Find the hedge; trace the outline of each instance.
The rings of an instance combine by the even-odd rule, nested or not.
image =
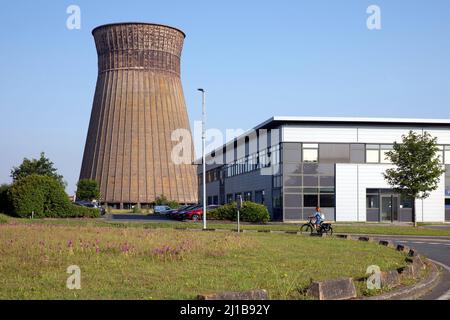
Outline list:
[[[270,217],[269,213],[267,209],[264,205],[255,203],[253,202],[247,201],[244,202],[240,211],[240,220],[247,222],[254,222],[265,223],[269,221]],[[222,206],[216,209],[211,210],[207,212],[207,218],[217,220],[230,220],[234,221],[237,220],[237,210],[236,203],[231,203]]]
[[[9,193],[12,206],[12,213],[18,217],[27,218],[34,212],[34,217],[39,218],[49,217],[53,218],[68,217],[98,217],[100,214],[99,210],[85,207],[76,206],[70,202],[64,189],[58,181],[52,177],[40,175],[31,175],[20,179],[13,184]]]

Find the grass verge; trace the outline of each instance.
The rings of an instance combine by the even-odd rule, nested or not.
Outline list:
[[[156,228],[178,228],[201,229],[203,224],[199,222],[176,222],[172,221],[162,222],[125,222],[118,220],[111,220],[107,221],[102,219],[49,219],[39,220],[17,219],[10,218],[12,220],[27,223],[56,224],[79,226],[101,226],[124,227],[131,227],[151,229]],[[334,233],[368,234],[379,235],[393,235],[416,236],[443,236],[450,237],[450,230],[442,228],[436,228],[434,229],[420,226],[416,228],[411,226],[383,225],[372,224],[362,225],[357,225],[333,223]],[[299,231],[300,224],[282,223],[273,223],[257,225],[258,224],[249,224],[244,223],[240,226],[244,230],[289,231]],[[208,228],[221,229],[225,229],[229,230],[236,229],[236,224],[227,222],[217,221],[208,221]]]
[[[12,221],[0,225],[0,295],[0,299],[194,299],[197,294],[230,290],[237,291],[259,288],[267,289],[271,299],[309,299],[300,292],[313,280],[321,280],[345,276],[359,278],[364,277],[368,265],[378,265],[383,271],[405,266],[405,254],[371,243],[338,239],[306,238],[283,234],[253,233],[246,234],[195,232],[169,229],[119,228],[100,226],[92,221],[79,221],[78,225]],[[65,285],[68,277],[66,270],[72,264],[81,268],[81,290],[68,290]]]

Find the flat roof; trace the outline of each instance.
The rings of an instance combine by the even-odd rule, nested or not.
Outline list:
[[[414,125],[450,125],[450,119],[441,119],[407,118],[382,118],[360,117],[319,117],[297,116],[275,116],[258,125],[256,128],[262,128],[274,123],[314,123],[357,124],[391,124]]]
[[[273,128],[283,124],[302,124],[306,123],[319,124],[345,124],[378,125],[416,125],[439,126],[450,126],[450,119],[437,119],[415,118],[390,118],[368,117],[322,117],[300,116],[274,116],[259,124],[252,129],[245,132],[241,135],[229,141],[226,141],[221,147],[207,153],[206,156],[210,156],[212,153],[220,150],[224,147],[246,136],[253,130]],[[201,162],[201,157],[196,160]]]

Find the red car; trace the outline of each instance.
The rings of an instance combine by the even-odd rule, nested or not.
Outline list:
[[[199,205],[192,208],[188,208],[188,210],[180,211],[178,214],[179,219],[182,220],[190,220],[197,221],[202,219],[203,215],[203,206]],[[219,207],[216,205],[211,205],[207,206],[207,209],[213,209]]]
[[[190,220],[197,221],[202,219],[203,213],[203,208],[201,207],[195,207],[195,208],[188,210],[180,212],[180,218],[183,220]]]

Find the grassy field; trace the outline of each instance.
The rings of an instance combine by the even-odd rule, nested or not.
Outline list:
[[[334,239],[306,238],[283,234],[270,234],[252,233],[246,234],[199,232],[168,229],[123,228],[99,226],[91,221],[81,225],[35,223],[26,223],[10,219],[8,223],[0,223],[0,299],[194,299],[197,294],[231,290],[237,291],[258,288],[267,289],[272,299],[302,299],[309,298],[300,292],[312,281],[345,276],[364,277],[367,266],[375,264],[386,270],[403,266],[405,257],[402,253],[371,243]],[[67,269],[71,264],[81,267],[81,290],[66,289]]]
[[[52,225],[84,226],[124,227],[132,227],[149,229],[158,228],[177,228],[202,229],[202,223],[198,222],[175,222],[171,221],[165,222],[121,222],[120,220],[112,222],[107,222],[102,219],[93,220],[85,219],[54,219],[36,220],[8,218],[10,220],[25,223],[38,223]],[[427,228],[426,226],[420,226],[416,228],[409,226],[366,224],[353,224],[333,223],[334,233],[366,234],[424,236],[443,236],[450,237],[450,230],[442,228],[438,229]],[[271,223],[263,225],[249,224],[244,223],[240,226],[245,230],[263,230],[286,231],[298,231],[300,224],[281,223],[279,224]],[[208,228],[223,229],[231,230],[236,228],[236,223],[217,221],[208,221]],[[0,223],[6,216],[0,214]]]

